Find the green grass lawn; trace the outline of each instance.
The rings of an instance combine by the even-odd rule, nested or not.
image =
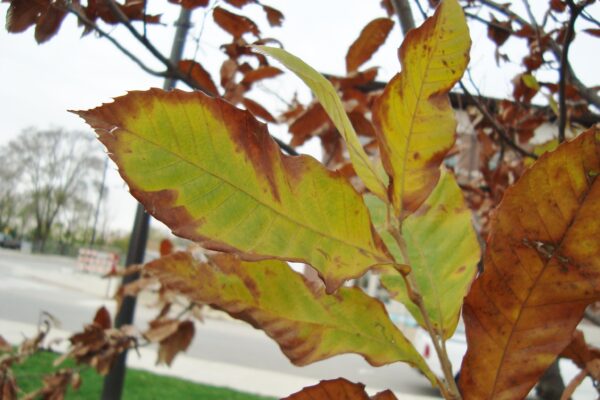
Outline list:
[[[162,376],[139,370],[128,369],[126,377],[123,400],[161,400],[178,399],[225,400],[249,400],[270,399],[270,398],[236,391],[230,389],[199,384],[175,378]],[[13,368],[18,384],[24,394],[35,390],[42,386],[42,376],[57,370],[51,365],[58,354],[42,351],[27,359],[22,365],[15,364]],[[82,384],[78,391],[70,390],[66,398],[70,400],[85,399],[98,399],[101,393],[103,378],[90,368],[84,368],[81,373]],[[70,367],[75,365],[69,360],[59,367]]]

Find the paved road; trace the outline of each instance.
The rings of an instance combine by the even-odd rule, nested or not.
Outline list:
[[[301,368],[293,366],[283,355],[275,343],[263,333],[237,321],[213,319],[207,318],[205,322],[197,325],[196,337],[187,353],[191,358],[220,364],[251,368],[255,370],[305,377],[317,380],[335,378],[342,376],[354,382],[361,382],[372,388],[389,388],[399,393],[428,396],[435,396],[436,392],[420,374],[405,364],[399,364],[377,368],[370,367],[361,357],[354,355],[339,356]],[[96,277],[76,272],[74,260],[59,257],[27,255],[0,248],[0,319],[30,324],[36,324],[42,311],[47,311],[60,320],[62,329],[73,332],[79,329],[91,320],[96,309],[103,304],[114,313],[114,302],[105,298],[107,282]],[[157,311],[138,306],[135,325],[143,329]],[[595,391],[588,378],[576,393],[575,399],[595,399]],[[562,373],[573,376],[579,371],[561,360]],[[600,337],[595,331],[586,337],[597,345]]]
[[[320,379],[344,377],[352,381],[365,383],[368,387],[387,388],[411,394],[432,395],[436,393],[419,373],[404,364],[398,364],[377,368],[370,367],[360,356],[346,355],[337,357],[300,368],[293,366],[283,355],[275,343],[263,333],[244,324],[234,321],[208,319],[202,324],[198,324],[195,339],[187,354],[192,357],[215,362],[225,363]],[[49,312],[61,321],[61,328],[68,331],[78,330],[85,323],[90,321],[96,309],[103,304],[114,311],[114,302],[103,298],[105,283],[89,276],[77,273],[71,260],[55,257],[31,256],[0,249],[0,319],[36,324],[42,311]],[[136,326],[143,328],[156,311],[138,307],[136,314]],[[51,283],[47,277],[51,274],[65,278]],[[73,280],[82,280],[80,288],[73,288]]]

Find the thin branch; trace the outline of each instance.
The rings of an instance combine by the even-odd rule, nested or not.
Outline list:
[[[588,87],[580,81],[572,69],[570,65],[568,67],[568,72],[571,79],[571,83],[586,100],[591,104],[600,109],[600,95],[598,95],[597,91]],[[505,6],[491,0],[479,0],[480,3],[503,14],[513,20],[517,22],[522,26],[529,26],[528,22],[517,14],[511,11]],[[550,47],[556,59],[561,60],[562,50],[559,44],[548,36]],[[583,4],[587,5],[588,1]]]
[[[465,16],[482,23],[485,25],[493,27],[499,30],[505,31],[511,35],[515,33],[514,30],[511,29],[506,26],[502,25],[498,22],[487,20],[486,19],[479,16],[479,15],[475,14],[465,11]]]
[[[167,77],[182,81],[191,88],[198,90],[210,96],[210,92],[205,88],[181,72],[182,71],[165,56],[145,37],[137,31],[127,16],[123,12],[114,0],[104,0],[117,20],[125,26],[134,37],[139,42],[156,58],[167,68]]]
[[[582,18],[596,25],[596,26],[600,27],[600,21],[599,21],[590,15],[587,11],[583,11],[581,15]]]
[[[506,131],[491,114],[483,104],[470,93],[462,81],[459,81],[459,85],[469,100],[471,100],[476,107],[482,114],[487,121],[491,124],[493,128],[499,135],[502,140],[510,147],[522,156],[529,157],[536,160],[538,156],[522,148],[514,142]]]
[[[530,24],[523,18],[509,9],[506,4],[497,3],[497,2],[489,0],[479,0],[480,3],[486,6],[503,14],[508,17],[512,20],[517,21],[520,25],[525,26]]]
[[[568,58],[568,54],[571,43],[574,36],[574,27],[576,19],[583,10],[587,2],[585,2],[580,5],[576,5],[573,0],[566,0],[570,11],[570,15],[560,59],[559,80],[559,115],[558,140],[560,144],[565,141],[565,133],[567,122],[566,95],[565,96],[566,88],[567,73],[569,63]]]
[[[281,140],[276,137],[272,136],[273,140],[285,151],[290,155],[294,156],[298,156],[299,154],[295,149]]]
[[[182,81],[191,88],[202,92],[207,95],[212,97],[207,89],[186,75],[157,49],[147,38],[136,30],[129,19],[122,11],[114,0],[106,0],[106,3],[109,7],[114,15],[130,32],[139,42],[167,68],[167,72],[157,75]],[[272,136],[276,143],[286,152],[290,155],[296,156],[300,154],[296,150],[279,139]],[[94,29],[99,30],[96,26]],[[103,36],[107,36],[105,33]],[[119,47],[122,47],[119,43]],[[144,70],[148,72],[146,68]]]
[[[532,11],[531,7],[528,0],[522,0],[522,2],[525,8],[531,23],[538,33],[539,36],[539,26]]]
[[[421,4],[419,0],[415,0],[415,2],[420,13],[423,19],[425,20],[429,17],[428,16],[426,12]]]
[[[102,29],[78,10],[74,8],[70,3],[67,7],[67,11],[75,15],[86,27],[90,28],[96,32],[102,37],[110,41],[115,47],[136,64],[145,72],[151,75],[159,77],[168,77],[165,72],[156,71],[150,68],[132,53],[123,46],[107,32]]]

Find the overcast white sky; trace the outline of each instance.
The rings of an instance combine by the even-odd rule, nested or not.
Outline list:
[[[162,80],[146,74],[105,40],[90,35],[80,39],[81,29],[76,26],[75,17],[66,18],[58,35],[43,45],[36,45],[33,36],[33,29],[21,34],[10,34],[0,28],[0,74],[2,85],[0,94],[0,146],[15,138],[21,130],[29,126],[44,128],[55,126],[91,131],[80,119],[65,110],[92,108],[130,90],[139,90],[162,86]],[[264,37],[276,37],[283,43],[287,50],[297,55],[320,71],[343,74],[345,65],[344,60],[347,49],[359,34],[361,28],[371,20],[385,15],[377,0],[284,0],[267,2],[281,10],[285,16],[283,27],[270,29],[260,8],[248,5],[242,12],[252,17],[261,27]],[[511,94],[510,80],[517,70],[517,66],[505,65],[498,70],[492,57],[493,51],[482,25],[472,25],[473,46],[471,66],[477,83],[485,94],[503,97]],[[199,46],[192,39],[187,42],[186,57],[194,57],[216,75],[222,59],[218,45],[226,40],[225,34],[214,26],[211,16],[206,17],[203,8],[193,14],[194,27],[190,38],[200,37]],[[130,197],[115,168],[111,166],[108,178],[111,228],[127,230],[131,227],[136,202]],[[571,59],[580,78],[589,85],[599,85],[598,73],[600,41],[587,40],[574,43],[571,52]],[[165,54],[169,53],[173,32],[172,25],[178,14],[178,8],[163,1],[151,1],[149,10],[163,14],[162,21],[167,25],[149,27],[149,36]],[[367,65],[376,65],[381,67],[378,79],[388,79],[400,69],[396,54],[402,36],[396,23],[385,45]],[[290,94],[300,89],[301,98],[308,99],[310,95],[296,79],[287,75],[270,81],[265,85],[279,93]],[[276,113],[282,110],[283,105],[271,96],[258,92],[259,98],[269,98],[270,110]],[[123,28],[116,28],[112,34],[126,45],[134,44]],[[510,40],[506,45],[508,55],[520,53],[520,47]],[[596,4],[588,9],[592,14],[599,18],[600,5]],[[6,16],[7,3],[0,3],[0,15]],[[307,151],[315,154],[316,145],[309,145]],[[160,64],[149,62],[159,70]],[[539,4],[547,1],[531,1]]]

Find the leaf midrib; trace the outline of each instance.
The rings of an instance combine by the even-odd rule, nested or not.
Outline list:
[[[440,42],[440,40],[435,40],[435,47],[432,47],[431,55],[428,59],[421,78],[418,95],[416,98],[415,105],[412,110],[411,117],[408,129],[407,141],[402,163],[405,173],[401,174],[400,199],[400,213],[404,207],[404,198],[406,179],[406,172],[410,150],[410,146],[413,135],[413,129],[417,112],[423,99],[423,92],[427,74],[428,74],[432,60],[436,57],[437,50]],[[404,74],[401,83],[406,83],[408,86],[408,73]],[[437,25],[434,31],[434,34],[438,32]]]
[[[573,226],[578,214],[585,203],[589,194],[592,190],[593,185],[600,181],[594,178],[594,180],[588,187],[577,209],[574,213],[561,238],[552,255],[544,264],[531,286],[524,301],[521,304],[518,315],[510,330],[510,333],[507,339],[506,346],[503,346],[502,356],[499,363],[494,376],[493,385],[492,396],[496,394],[498,379],[501,370],[501,366],[503,365],[508,352],[507,349],[512,340],[516,327],[519,323],[523,313],[530,298],[551,261],[556,257],[563,245],[563,243],[569,231]],[[538,206],[535,208],[542,221]]]
[[[348,247],[354,248],[362,250],[375,257],[376,260],[380,260],[380,254],[374,253],[371,249],[367,249],[363,247],[349,243],[341,239],[326,233],[319,231],[296,220],[291,218],[286,214],[275,209],[270,205],[258,199],[253,195],[242,189],[226,179],[212,172],[190,160],[185,158],[177,152],[168,149],[143,136],[124,127],[118,127],[122,130],[156,147],[193,167],[197,168],[232,187],[234,190],[238,190],[254,200],[254,201],[271,210],[275,214],[289,221],[294,224],[318,235],[340,243]]]

